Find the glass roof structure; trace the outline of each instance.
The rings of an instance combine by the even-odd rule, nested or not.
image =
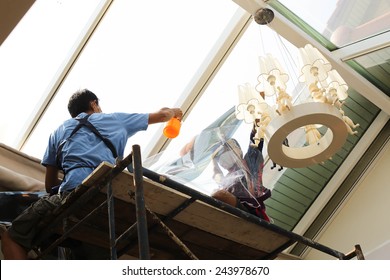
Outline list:
[[[273,198],[267,205],[276,224],[301,234],[308,233],[315,234],[316,221],[325,220],[320,213],[331,200],[336,203],[334,193],[348,187],[343,185],[354,166],[358,165],[367,150],[388,122],[390,111],[390,2],[386,0],[332,0],[328,1],[310,0],[299,1],[289,0],[212,0],[183,1],[71,0],[47,1],[37,0],[7,38],[0,46],[0,89],[2,100],[0,107],[0,142],[39,159],[43,155],[49,135],[60,123],[68,118],[67,101],[73,92],[81,88],[88,88],[97,94],[104,112],[152,112],[164,107],[181,107],[185,113],[180,136],[172,140],[165,138],[162,133],[163,124],[153,125],[131,138],[126,149],[129,154],[132,145],[140,144],[144,159],[160,154],[170,159],[179,156],[180,149],[196,135],[238,103],[237,87],[246,83],[256,84],[259,73],[258,57],[270,52],[283,62],[290,75],[289,88],[298,90],[297,49],[309,43],[320,50],[349,85],[350,100],[345,106],[352,118],[361,124],[358,136],[350,136],[343,149],[328,162],[310,168],[286,169],[280,172],[269,168],[272,163],[265,152],[266,164],[264,175],[265,184],[274,190]],[[276,17],[268,25],[259,25],[252,18],[259,8],[270,8]],[[233,136],[246,145],[249,126],[243,123]],[[207,185],[202,179],[189,185],[209,194],[210,190],[198,186]]]

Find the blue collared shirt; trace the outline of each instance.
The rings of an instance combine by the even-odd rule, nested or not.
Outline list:
[[[105,161],[114,164],[115,160],[111,151],[102,140],[92,133],[90,129],[86,127],[81,127],[67,142],[63,147],[61,160],[63,169],[66,175],[60,186],[59,192],[74,190],[101,162]],[[124,151],[128,138],[135,134],[136,132],[146,130],[148,126],[148,122],[149,114],[143,114],[113,113],[109,114],[99,113],[94,113],[88,119],[96,128],[102,136],[109,139],[115,147],[119,157],[123,157]],[[57,166],[56,161],[57,150],[60,143],[68,138],[78,123],[78,121],[72,118],[66,121],[53,132],[50,136],[48,145],[42,160],[43,165]],[[82,118],[86,116],[86,113],[80,113],[77,117]]]

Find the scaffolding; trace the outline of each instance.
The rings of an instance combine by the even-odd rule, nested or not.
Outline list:
[[[134,145],[131,153],[115,165],[103,163],[72,192],[68,196],[63,205],[54,210],[52,214],[37,225],[38,235],[36,243],[41,245],[37,253],[37,259],[43,258],[59,246],[64,246],[70,239],[107,249],[110,259],[117,259],[122,257],[140,259],[274,259],[287,248],[299,242],[341,260],[356,258],[365,259],[358,244],[352,251],[345,254],[263,220],[253,215],[208,196],[142,166],[140,146]]]

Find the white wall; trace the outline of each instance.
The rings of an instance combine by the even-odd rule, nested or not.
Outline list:
[[[316,241],[330,247],[343,253],[347,253],[354,249],[355,244],[360,244],[366,259],[383,259],[390,260],[390,185],[389,181],[390,177],[390,146],[389,142],[374,162],[366,176],[365,175],[343,207],[326,228]],[[304,259],[331,259],[330,256],[316,250],[310,249]]]

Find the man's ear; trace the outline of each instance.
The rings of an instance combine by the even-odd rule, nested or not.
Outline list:
[[[94,112],[98,112],[99,110],[97,109],[99,109],[97,104],[95,100],[91,101],[90,100],[89,107],[90,105],[90,110]]]
[[[89,110],[93,110],[94,108],[94,101],[90,101],[89,104]]]

